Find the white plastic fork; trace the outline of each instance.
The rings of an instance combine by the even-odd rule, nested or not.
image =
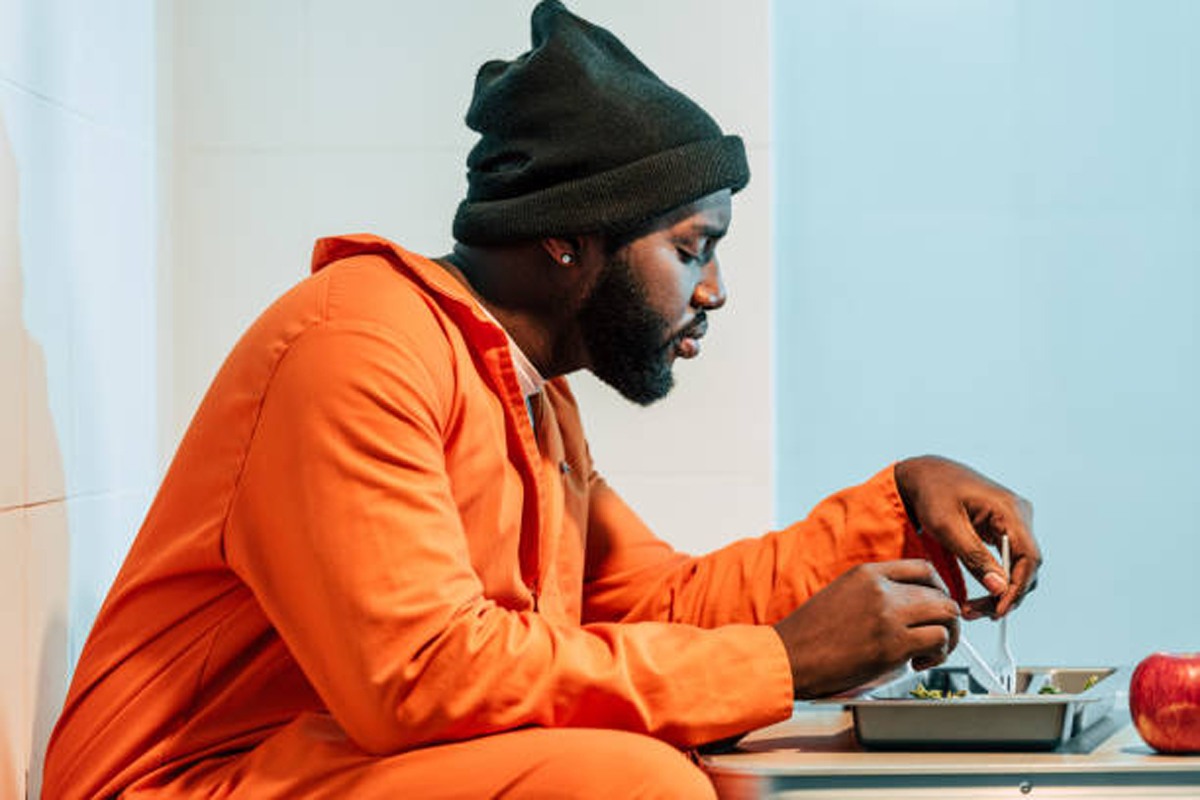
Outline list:
[[[1008,693],[1001,679],[986,662],[966,637],[964,633],[960,633],[958,644],[961,651],[966,654],[974,666],[974,670],[968,666],[971,675],[991,694],[1003,694]]]
[[[1006,693],[1011,694],[1015,693],[1016,685],[1016,663],[1008,642],[1008,619],[1007,614],[999,620],[999,637],[1000,657],[997,661],[995,671]],[[1006,575],[1011,576],[1011,557],[1009,539],[1006,535],[1001,537],[1001,559]]]

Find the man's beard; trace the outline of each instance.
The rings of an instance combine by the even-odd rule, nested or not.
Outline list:
[[[591,372],[626,398],[644,407],[666,396],[674,385],[670,357],[674,344],[669,323],[650,307],[645,289],[633,273],[627,261],[615,255],[608,262],[595,287],[580,309],[579,318],[583,340],[591,358]]]

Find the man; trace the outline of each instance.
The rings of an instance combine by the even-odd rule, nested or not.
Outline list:
[[[313,256],[314,273],[268,309],[235,347],[204,400],[91,633],[47,755],[47,797],[710,797],[713,789],[682,751],[788,717],[794,698],[836,693],[905,663],[932,666],[954,646],[960,613],[1006,613],[1031,586],[1040,559],[1023,500],[959,465],[933,457],[905,461],[823,502],[805,522],[697,559],[675,552],[655,537],[594,471],[565,373],[588,368],[634,402],[649,403],[669,392],[673,360],[697,356],[708,316],[726,301],[714,250],[731,224],[731,197],[749,178],[741,142],[650,72],[612,36],[548,0],[533,14],[533,48],[519,59],[482,66],[466,121],[482,136],[468,158],[469,190],[454,220],[455,251],[432,261],[371,235],[321,240]],[[966,603],[955,559],[962,560],[992,594]],[[1013,541],[1014,569],[1005,575],[986,550],[1004,534]]]

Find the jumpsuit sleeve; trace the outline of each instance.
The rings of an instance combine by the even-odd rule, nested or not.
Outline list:
[[[740,624],[713,630],[664,622],[555,624],[535,612],[502,607],[486,597],[475,572],[444,461],[443,435],[454,388],[445,353],[425,343],[397,341],[398,334],[325,322],[300,335],[281,358],[265,395],[228,518],[224,542],[227,561],[252,592],[333,717],[360,747],[378,755],[532,725],[615,728],[645,733],[682,747],[703,743],[786,718],[792,710],[792,682],[783,645],[770,628]]]
[[[960,602],[966,595],[960,566],[934,541],[919,535],[908,518],[890,466],[863,483],[843,490],[821,501],[804,520],[757,538],[740,540],[700,558],[682,554],[656,537],[601,477],[593,474],[589,510],[589,541],[584,589],[584,619],[616,621],[661,620],[711,627],[738,623],[774,624],[844,572],[857,564],[904,558],[927,558],[938,570],[953,595]]]

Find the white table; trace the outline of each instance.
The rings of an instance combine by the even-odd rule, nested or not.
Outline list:
[[[1125,711],[1118,711],[1053,752],[891,752],[863,750],[854,739],[850,714],[837,706],[798,704],[792,719],[751,733],[739,744],[737,752],[703,756],[701,761],[724,800],[745,800],[749,798],[897,799],[934,798],[1122,798],[1167,797],[1200,799],[1200,756],[1164,756],[1155,753],[1140,740]]]

